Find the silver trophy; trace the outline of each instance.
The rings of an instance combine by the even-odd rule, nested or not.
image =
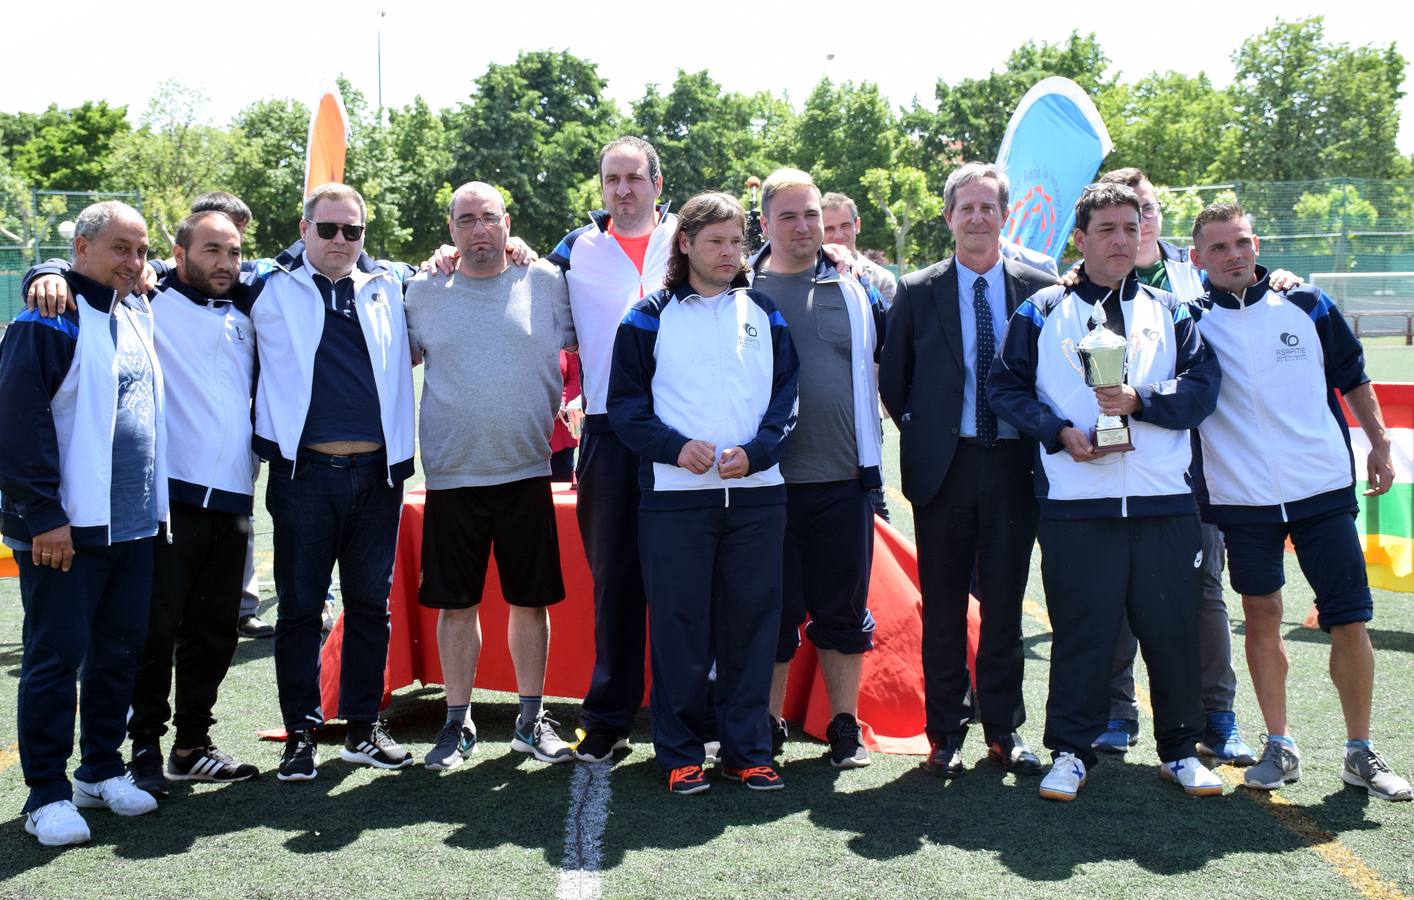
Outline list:
[[[1108,319],[1101,303],[1096,302],[1091,317],[1092,330],[1075,345],[1086,384],[1094,389],[1116,387],[1125,383],[1128,365],[1128,341],[1103,326]],[[1095,453],[1109,453],[1133,450],[1129,426],[1118,416],[1100,414],[1091,433],[1091,442]]]

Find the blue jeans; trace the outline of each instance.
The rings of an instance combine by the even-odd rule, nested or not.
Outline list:
[[[126,720],[139,658],[147,630],[154,552],[152,537],[107,546],[78,548],[69,572],[32,564],[30,551],[17,551],[24,618],[22,631],[23,653],[18,693],[18,727],[21,764],[30,793],[24,809],[26,813],[52,802],[72,799],[72,789],[65,772],[73,747],[75,705],[79,701],[81,763],[74,777],[93,784],[124,773],[120,749],[126,734]],[[82,681],[81,695],[76,696],[76,678]]]
[[[321,618],[334,566],[338,563],[344,607],[339,716],[351,722],[371,722],[378,716],[390,630],[388,601],[402,505],[402,484],[391,485],[382,455],[359,458],[346,468],[301,459],[290,469],[289,462],[272,464],[265,502],[274,524],[274,577],[279,605],[273,649],[281,713],[287,730],[310,729],[322,726],[320,663]]]

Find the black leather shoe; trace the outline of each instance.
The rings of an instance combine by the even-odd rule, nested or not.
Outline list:
[[[1044,769],[1039,759],[1026,745],[1018,733],[1012,733],[989,741],[989,757],[999,762],[1005,770],[1020,775],[1039,775]]]
[[[930,753],[922,765],[925,770],[931,774],[949,778],[961,775],[965,770],[961,755],[961,749],[965,736],[965,732],[946,735],[943,740],[933,742]]]

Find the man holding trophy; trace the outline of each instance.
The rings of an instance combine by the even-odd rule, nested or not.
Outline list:
[[[1039,443],[1036,476],[1043,579],[1054,635],[1044,743],[1053,753],[1053,765],[1039,788],[1042,798],[1074,800],[1096,758],[1090,742],[1105,725],[1113,644],[1126,613],[1149,666],[1161,776],[1200,796],[1222,794],[1222,782],[1197,759],[1196,744],[1204,723],[1198,664],[1198,622],[1202,549],[1196,505],[1187,473],[1191,459],[1189,431],[1214,410],[1221,377],[1216,357],[1205,347],[1187,310],[1172,294],[1140,284],[1133,269],[1139,240],[1140,204],[1132,188],[1102,183],[1085,188],[1077,204],[1074,240],[1084,259],[1077,286],[1046,288],[1016,308],[988,382],[988,399],[996,415]]]

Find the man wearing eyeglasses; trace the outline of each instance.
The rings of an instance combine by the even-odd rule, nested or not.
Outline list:
[[[402,299],[403,269],[381,265],[363,253],[366,208],[360,193],[342,184],[325,184],[306,197],[300,231],[304,251],[262,263],[256,274],[258,296],[250,307],[261,365],[255,391],[254,450],[271,465],[266,502],[274,524],[274,571],[279,603],[274,652],[280,703],[288,738],[278,777],[284,781],[314,779],[318,760],[312,732],[323,724],[319,667],[321,619],[333,566],[338,563],[345,610],[339,715],[350,723],[342,759],[386,769],[411,765],[412,757],[388,735],[377,719],[389,636],[388,598],[402,502],[402,483],[413,471],[413,399],[411,366]]]
[[[571,762],[572,752],[543,710],[542,697],[550,634],[549,607],[565,598],[550,477],[550,439],[563,388],[559,351],[577,349],[567,286],[559,268],[543,260],[526,267],[510,266],[505,251],[510,222],[502,196],[492,185],[473,181],[456,189],[449,204],[448,225],[458,252],[457,269],[449,275],[427,271],[408,285],[406,311],[412,353],[425,364],[420,421],[420,446],[427,479],[419,599],[423,606],[439,610],[437,633],[449,715],[425,761],[429,770],[455,769],[473,751],[478,737],[467,712],[482,639],[478,613],[490,557],[494,550],[503,595],[510,608],[507,638],[517,677],[520,707],[511,748],[547,763]]]

